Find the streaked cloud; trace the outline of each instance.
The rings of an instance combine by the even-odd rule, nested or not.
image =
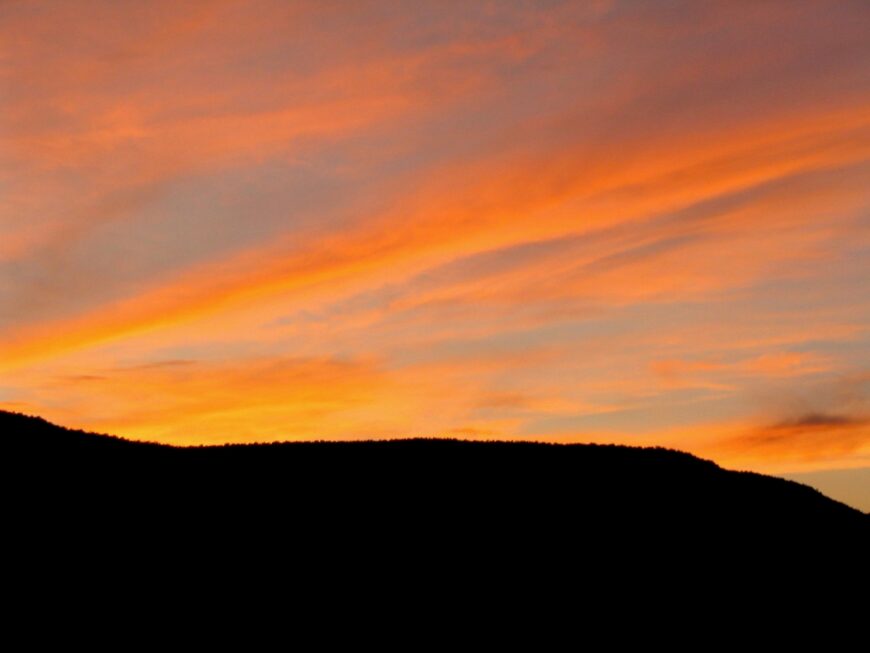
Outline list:
[[[723,443],[721,448],[733,451],[733,455],[760,458],[777,458],[781,465],[783,460],[800,461],[824,461],[829,458],[836,460],[844,458],[852,454],[862,454],[865,461],[870,453],[870,420],[866,417],[811,413],[796,418],[756,428]]]
[[[0,406],[33,411],[67,424],[172,442],[439,435],[670,444],[738,466],[783,471],[860,466],[867,458],[866,370],[870,369],[870,303],[863,289],[870,272],[870,84],[870,11],[864,2],[531,2],[469,3],[155,2],[91,2],[0,3]]]

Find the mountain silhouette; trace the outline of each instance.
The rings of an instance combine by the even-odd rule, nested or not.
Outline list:
[[[71,507],[83,515],[126,515],[157,510],[169,519],[242,519],[250,522],[282,516],[295,522],[368,529],[376,525],[416,532],[497,533],[510,537],[577,538],[576,532],[644,533],[648,537],[664,532],[759,535],[764,533],[807,537],[870,534],[870,517],[798,483],[755,473],[728,471],[709,461],[675,450],[608,445],[415,439],[384,441],[310,442],[192,447],[177,447],[132,441],[63,428],[36,417],[0,412],[5,477],[22,479],[30,497],[62,513]]]

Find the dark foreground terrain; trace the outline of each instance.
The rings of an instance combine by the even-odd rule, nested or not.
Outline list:
[[[187,621],[201,610],[208,632],[224,637],[247,618],[258,627],[245,628],[246,646],[267,617],[284,628],[316,627],[320,636],[407,631],[414,642],[471,628],[515,642],[521,632],[536,649],[549,632],[620,620],[620,630],[609,629],[609,636],[653,632],[624,617],[625,613],[684,628],[692,614],[739,620],[767,620],[770,607],[815,597],[813,605],[862,594],[868,581],[869,517],[802,485],[761,475],[726,471],[711,463],[677,451],[609,446],[419,440],[349,443],[310,443],[175,449],[62,429],[39,419],[0,412],[6,594],[28,616],[45,616],[47,603],[85,612],[88,637],[105,627],[108,615],[130,614],[133,605],[152,622]]]
[[[514,442],[493,443],[426,439],[341,443],[319,442],[179,448],[130,441],[61,428],[38,418],[0,412],[4,478],[13,481],[20,503],[37,502],[41,513],[127,522],[134,515],[159,515],[162,521],[177,520],[183,527],[199,520],[267,522],[276,527],[303,524],[353,532],[354,538],[363,538],[379,525],[407,538],[496,532],[517,537],[595,538],[604,533],[622,532],[654,540],[676,531],[695,537],[737,533],[753,538],[765,533],[812,537],[820,535],[867,537],[870,517],[800,484],[758,474],[727,471],[708,461],[673,450],[601,445],[554,445]]]

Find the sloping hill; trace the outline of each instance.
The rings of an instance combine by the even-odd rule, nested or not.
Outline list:
[[[64,429],[34,417],[0,412],[5,478],[18,477],[28,488],[28,498],[58,507],[75,505],[77,510],[125,513],[145,508],[162,510],[173,515],[244,514],[245,519],[272,518],[278,513],[295,520],[330,518],[368,528],[376,523],[405,524],[416,529],[494,530],[526,537],[531,531],[539,536],[576,537],[577,530],[614,529],[654,537],[660,531],[761,534],[868,534],[869,517],[830,499],[807,486],[763,475],[723,470],[713,463],[674,450],[603,445],[558,445],[516,442],[477,442],[429,439],[357,442],[316,442],[188,448],[175,448]]]

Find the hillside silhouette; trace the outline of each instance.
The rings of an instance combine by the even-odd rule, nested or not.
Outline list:
[[[311,442],[178,448],[65,429],[38,418],[0,411],[4,477],[17,479],[26,499],[61,518],[125,521],[146,514],[181,523],[191,520],[302,525],[359,533],[381,527],[408,537],[485,534],[489,537],[536,538],[562,542],[614,533],[656,538],[675,533],[757,537],[766,534],[801,537],[870,535],[870,517],[798,483],[753,473],[728,471],[711,462],[671,449],[582,444],[560,445],[523,442],[482,442],[434,439],[344,442]]]

